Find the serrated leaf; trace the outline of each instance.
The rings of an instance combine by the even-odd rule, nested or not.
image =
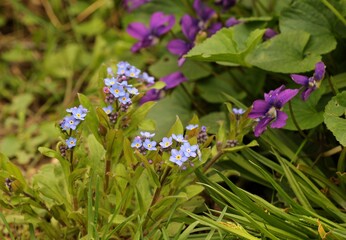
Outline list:
[[[251,64],[268,71],[284,73],[296,73],[309,71],[314,69],[316,63],[321,60],[321,56],[318,54],[306,51],[311,37],[309,33],[302,31],[293,31],[284,32],[259,45],[256,49],[247,56],[246,60]]]
[[[341,145],[346,146],[346,121],[345,117],[346,109],[345,105],[346,91],[342,91],[344,92],[340,93],[331,99],[328,103],[325,109],[324,117],[324,121],[328,129],[332,132],[335,137],[340,143]]]
[[[246,55],[253,50],[261,40],[265,30],[256,29],[250,33],[244,25],[240,25],[230,28],[224,28],[220,30],[215,34],[206,40],[189,51],[186,57],[197,60],[202,61],[217,62],[219,61],[228,63],[237,64],[244,66],[252,66],[245,59]]]

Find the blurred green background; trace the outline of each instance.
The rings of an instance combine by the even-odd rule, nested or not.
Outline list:
[[[95,94],[98,90],[98,70],[103,63],[108,63],[131,59],[133,64],[137,63],[141,68],[141,57],[134,57],[129,50],[133,42],[123,29],[126,23],[137,16],[133,13],[123,19],[125,12],[122,1],[104,0],[94,1],[90,0],[82,1],[72,0],[68,1],[54,0],[6,0],[0,2],[0,76],[0,151],[25,169],[45,162],[36,149],[40,146],[52,147],[60,134],[55,126],[66,113],[65,109],[73,105],[78,92],[82,92],[87,95]]]

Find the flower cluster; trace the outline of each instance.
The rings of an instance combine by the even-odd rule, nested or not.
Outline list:
[[[86,116],[88,112],[88,110],[81,105],[77,107],[70,108],[66,110],[70,115],[65,116],[61,122],[60,123],[60,128],[66,133],[67,133],[68,137],[65,141],[65,145],[60,145],[59,149],[62,156],[66,156],[66,151],[75,147],[77,142],[76,138],[72,137],[72,131],[76,129],[81,122],[84,121]]]
[[[185,135],[181,134],[172,134],[171,136],[162,138],[162,140],[158,143],[151,138],[155,136],[155,133],[144,132],[140,132],[140,136],[136,136],[131,143],[131,147],[138,150],[140,153],[145,154],[149,151],[157,151],[162,154],[165,152],[170,152],[168,160],[176,164],[180,167],[184,169],[186,168],[185,163],[189,163],[193,167],[193,160],[197,157],[201,160],[201,153],[199,145],[205,142],[207,137],[206,131],[206,127],[202,126],[199,130],[198,124],[191,124],[186,127],[187,131]],[[197,145],[189,142],[188,136],[191,131],[196,131],[197,141]]]
[[[124,112],[132,105],[133,101],[133,97],[139,95],[139,87],[145,85],[149,86],[154,84],[154,77],[149,76],[146,72],[141,73],[139,69],[131,65],[127,62],[122,61],[117,64],[117,72],[113,74],[113,70],[110,68],[107,69],[108,75],[104,80],[104,85],[103,91],[106,95],[105,102],[109,105],[103,108],[103,109],[109,117],[111,122],[115,123],[117,119],[119,114],[117,110]]]

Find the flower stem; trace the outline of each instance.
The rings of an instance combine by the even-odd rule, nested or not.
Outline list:
[[[104,188],[104,192],[108,192],[107,191],[109,184],[109,177],[111,166],[111,162],[108,157],[106,161],[105,172],[105,181]]]
[[[295,117],[292,106],[291,101],[288,102],[289,109],[292,119],[292,120],[294,124],[301,136],[307,139],[308,137],[301,129],[299,126],[299,125]]]
[[[340,158],[339,156],[337,167],[337,171],[341,173],[345,172],[346,166],[346,148],[340,146],[342,150],[341,151]]]
[[[331,77],[329,76],[328,75],[327,79],[332,92],[333,92],[334,95],[337,95],[338,91],[339,90],[335,89],[334,85],[331,80]]]
[[[216,155],[208,162],[207,163],[203,169],[203,173],[204,173],[218,160],[223,154],[224,153],[223,150],[219,150],[221,151],[218,151]]]
[[[346,26],[346,20],[342,15],[333,5],[328,2],[328,0],[321,0],[324,5],[331,10],[338,19]]]

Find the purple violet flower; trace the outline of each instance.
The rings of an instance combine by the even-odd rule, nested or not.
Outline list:
[[[140,104],[143,104],[150,101],[156,101],[160,99],[161,93],[163,91],[156,89],[152,89],[148,90],[145,94],[140,100]]]
[[[177,86],[183,82],[187,81],[186,77],[180,72],[174,72],[170,74],[162,78],[161,77],[161,81],[165,82],[166,83],[165,90],[173,88]]]
[[[248,116],[249,118],[260,119],[256,126],[254,132],[256,137],[260,136],[266,129],[269,124],[273,128],[281,128],[286,125],[286,121],[288,117],[286,113],[281,110],[285,103],[286,103],[290,100],[298,93],[299,89],[285,89],[284,84],[278,88],[269,92],[264,94],[264,100],[258,100],[254,101],[252,109]]]
[[[215,0],[214,3],[216,5],[218,5],[222,7],[224,11],[228,10],[229,9],[235,5],[236,4],[236,0]]]
[[[264,41],[265,40],[268,40],[272,38],[278,34],[274,29],[268,28],[267,28],[263,36]]]
[[[152,0],[124,0],[124,3],[126,10],[130,12],[138,8],[142,5],[147,3],[151,1]]]
[[[173,15],[165,15],[161,12],[156,12],[151,16],[149,29],[142,23],[138,22],[130,23],[127,29],[128,34],[135,38],[140,40],[132,46],[131,51],[136,52],[140,50],[141,48],[145,48],[154,45],[158,42],[158,38],[168,32],[173,26],[175,22],[175,19]]]
[[[203,25],[211,19],[216,13],[213,9],[209,7],[204,4],[203,4],[201,0],[195,0],[193,4],[193,7],[196,12],[198,16],[201,21],[199,25],[201,29],[202,27],[202,30],[204,26]]]
[[[303,101],[306,101],[312,92],[320,86],[321,80],[324,78],[326,65],[322,62],[318,62],[315,66],[315,70],[313,75],[312,77],[308,77],[303,75],[293,74],[290,75],[293,81],[303,86],[303,91],[301,97]]]
[[[169,42],[167,46],[168,50],[173,54],[179,56],[178,63],[179,67],[180,66],[185,62],[185,58],[183,58],[183,55],[187,53],[194,45],[194,41],[196,36],[199,31],[198,22],[198,20],[194,18],[189,15],[185,14],[182,18],[180,22],[183,34],[184,34],[188,41],[185,41],[181,39],[174,39]]]
[[[243,22],[239,20],[234,17],[230,17],[230,18],[226,20],[225,25],[227,27],[231,27],[241,23]]]
[[[211,20],[216,17],[216,12],[211,8],[210,8],[204,4],[203,4],[201,0],[195,0],[193,4],[193,7],[197,14],[199,20],[198,25],[198,26],[202,31],[206,31],[208,33],[208,37],[212,35],[222,28],[222,24],[217,22],[215,23],[210,24]]]

